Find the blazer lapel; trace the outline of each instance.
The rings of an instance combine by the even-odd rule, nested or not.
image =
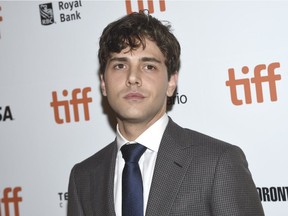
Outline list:
[[[146,216],[151,216],[160,215],[164,216],[169,214],[174,201],[180,187],[185,174],[192,159],[191,154],[191,145],[188,145],[183,136],[183,129],[177,125],[170,119],[166,129],[163,136],[160,146],[157,158],[148,201],[146,212]]]

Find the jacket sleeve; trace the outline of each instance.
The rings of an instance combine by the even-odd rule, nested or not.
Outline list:
[[[230,147],[219,158],[218,162],[216,167],[212,193],[212,202],[211,204],[213,215],[218,216],[264,216],[264,212],[262,207],[261,202],[250,172],[248,168],[248,164],[245,156],[242,150],[235,146]]]
[[[84,216],[83,208],[82,207],[77,191],[77,189],[75,181],[75,170],[76,168],[74,167],[71,172],[70,175],[68,190],[68,209],[67,216]]]

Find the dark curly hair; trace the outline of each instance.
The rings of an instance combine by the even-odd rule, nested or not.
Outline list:
[[[171,75],[179,71],[180,65],[180,56],[181,48],[179,43],[175,36],[171,32],[171,27],[169,23],[165,24],[153,17],[146,11],[141,11],[138,13],[132,13],[121,18],[111,23],[104,29],[101,38],[100,36],[99,46],[98,57],[100,65],[100,73],[105,73],[106,65],[113,52],[120,53],[124,48],[130,47],[130,52],[142,46],[144,49],[146,45],[145,38],[155,42],[163,54],[165,58],[165,64],[167,68],[168,73],[168,77],[170,80]]]

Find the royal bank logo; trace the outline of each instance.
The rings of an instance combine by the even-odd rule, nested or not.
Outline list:
[[[150,14],[154,13],[155,9],[155,5],[157,5],[157,6],[161,12],[165,11],[166,9],[166,5],[165,0],[145,0],[147,1],[139,0],[125,0],[126,6],[126,8],[127,14],[131,14],[131,13],[140,11],[145,9],[149,9],[148,10]],[[137,10],[133,10],[133,8],[135,9]]]
[[[42,25],[50,25],[56,23],[63,23],[81,20],[82,18],[81,12],[82,4],[81,0],[77,1],[64,1],[54,2],[54,10],[53,7],[52,2],[39,5],[40,14],[41,22]]]
[[[40,4],[39,7],[41,22],[41,24],[47,26],[45,25],[50,25],[54,23],[55,23],[54,18],[53,6],[52,3],[46,3],[44,4]]]

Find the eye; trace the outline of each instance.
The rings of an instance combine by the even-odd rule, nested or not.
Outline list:
[[[120,63],[118,64],[116,64],[112,67],[116,70],[118,70],[125,69],[125,65]]]
[[[144,68],[146,70],[156,70],[156,67],[153,65],[145,65]]]

